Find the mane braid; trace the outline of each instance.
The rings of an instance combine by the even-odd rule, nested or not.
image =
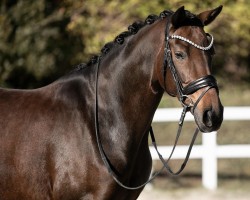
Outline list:
[[[87,63],[88,64],[82,63],[80,64],[75,67],[74,71],[78,71],[92,65],[96,64],[99,58],[104,56],[109,53],[109,52],[113,47],[114,49],[115,44],[122,45],[127,37],[134,35],[142,28],[147,25],[151,25],[152,24],[156,21],[160,19],[163,19],[173,14],[173,11],[167,10],[162,11],[159,16],[157,15],[152,14],[147,17],[144,22],[142,21],[137,21],[128,26],[128,31],[123,32],[119,34],[119,35],[115,37],[114,41],[108,42],[110,43],[105,44],[101,50],[101,54],[92,56]]]

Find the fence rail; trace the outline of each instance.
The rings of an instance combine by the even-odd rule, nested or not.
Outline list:
[[[202,145],[194,145],[193,149],[190,156],[190,159],[202,159],[202,183],[204,187],[208,189],[213,190],[217,188],[217,182],[218,178],[217,169],[217,161],[219,157],[220,159],[227,158],[250,158],[250,144],[241,145],[237,144],[218,145],[216,141],[217,139],[217,135],[215,131],[210,133],[202,133]],[[224,121],[241,121],[250,120],[250,107],[224,107]],[[180,114],[182,110],[181,108],[162,108],[157,110],[154,117],[153,122],[172,122],[179,121]],[[188,146],[184,145],[179,145],[176,149],[173,155],[172,159],[184,159],[188,148]],[[159,146],[159,150],[163,157],[167,159],[172,149],[172,146]],[[153,160],[159,160],[158,156],[153,147],[150,147],[151,154]],[[193,116],[188,112],[185,121],[194,121]]]

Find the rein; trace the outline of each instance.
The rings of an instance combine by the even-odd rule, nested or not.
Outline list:
[[[202,98],[210,88],[217,88],[216,79],[211,75],[206,76],[192,82],[183,88],[182,84],[177,71],[171,57],[171,51],[169,43],[169,39],[180,39],[190,44],[201,50],[207,50],[211,48],[213,40],[208,47],[197,47],[195,45],[197,44],[191,44],[191,41],[175,36],[177,35],[169,36],[170,19],[168,21],[166,26],[165,37],[164,62],[163,66],[164,86],[166,81],[166,77],[167,67],[169,67],[172,74],[177,87],[178,99],[183,104],[183,109],[178,125],[179,125],[174,144],[171,152],[169,157],[166,162],[158,150],[152,126],[150,127],[149,131],[152,141],[152,143],[163,165],[160,171],[157,172],[148,180],[145,183],[135,187],[130,187],[125,185],[118,179],[117,175],[112,168],[112,165],[109,160],[103,148],[100,137],[99,125],[98,108],[98,85],[99,69],[100,65],[101,57],[98,57],[97,61],[97,65],[95,77],[96,80],[95,85],[95,128],[96,138],[98,147],[102,160],[108,171],[113,178],[117,184],[126,189],[131,190],[135,190],[139,189],[143,187],[150,182],[157,176],[166,168],[169,173],[173,175],[177,175],[181,173],[185,167],[188,161],[193,145],[200,129],[196,128],[195,130],[187,152],[186,157],[183,162],[179,170],[174,173],[168,164],[173,154],[178,142],[182,129],[185,117],[187,112],[189,108],[195,109]],[[185,99],[190,97],[187,96],[202,88],[205,88],[195,103],[192,102],[188,105],[185,104]],[[202,49],[201,48],[206,48]]]

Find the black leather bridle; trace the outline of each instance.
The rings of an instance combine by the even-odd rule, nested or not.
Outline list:
[[[163,69],[164,85],[166,81],[167,68],[169,68],[176,84],[177,92],[179,101],[183,104],[183,110],[179,122],[179,127],[176,136],[175,142],[170,155],[166,162],[159,152],[156,143],[152,127],[150,127],[149,131],[152,139],[152,143],[156,150],[163,165],[162,169],[154,174],[155,175],[145,182],[145,183],[135,187],[130,187],[123,184],[118,178],[118,177],[114,171],[111,166],[112,166],[105,152],[101,143],[100,135],[99,131],[98,104],[98,85],[99,69],[101,58],[102,57],[98,57],[97,63],[96,74],[95,79],[96,77],[95,94],[95,129],[97,142],[99,151],[102,159],[108,171],[116,182],[122,187],[126,189],[132,190],[136,190],[141,188],[154,179],[158,175],[166,168],[170,174],[175,175],[180,174],[185,167],[189,158],[191,151],[197,135],[200,129],[196,128],[193,136],[187,153],[183,163],[180,168],[177,172],[173,172],[171,168],[169,167],[168,163],[172,156],[178,141],[182,128],[185,116],[189,108],[192,107],[193,111],[195,109],[199,102],[209,89],[214,88],[218,89],[217,85],[216,80],[212,75],[208,75],[200,78],[188,84],[187,86],[183,87],[181,80],[172,59],[170,45],[168,40],[173,39],[169,34],[170,27],[170,23],[171,19],[168,19],[165,32],[165,41],[164,60]],[[191,94],[202,88],[205,88],[199,97],[194,104],[192,103],[188,105],[184,104],[187,97]]]
[[[174,64],[171,54],[171,50],[169,42],[170,39],[174,39],[177,37],[170,37],[170,23],[171,19],[169,19],[166,26],[165,35],[164,63],[163,64],[163,76],[165,91],[166,89],[166,77],[167,69],[169,68],[173,77],[175,84],[176,84],[177,94],[179,100],[183,106],[183,110],[179,122],[179,127],[176,136],[175,142],[169,157],[166,162],[159,152],[156,143],[152,127],[150,127],[150,133],[152,140],[153,146],[154,146],[159,157],[162,162],[164,167],[168,170],[169,173],[173,175],[177,175],[181,173],[185,167],[188,161],[191,151],[199,130],[197,127],[195,130],[191,141],[185,158],[179,170],[175,172],[171,169],[168,163],[171,158],[176,146],[180,136],[183,124],[187,112],[191,107],[193,112],[202,98],[207,93],[209,89],[214,88],[218,91],[217,81],[214,76],[210,75],[205,76],[193,81],[184,87]],[[193,102],[191,98],[187,95],[191,94],[203,88],[205,89],[203,91],[195,102]],[[212,46],[212,42],[208,48],[198,47],[200,49],[209,50]],[[190,104],[187,105],[185,102],[186,98],[190,98]],[[188,40],[189,43],[193,43],[192,42]],[[198,45],[192,44],[196,47]],[[207,36],[211,36],[208,33]],[[186,39],[183,40],[186,41]]]
[[[216,80],[213,75],[208,75],[200,78],[188,84],[187,86],[183,87],[182,83],[173,61],[172,59],[171,52],[170,44],[169,43],[170,39],[175,39],[170,36],[170,21],[172,20],[168,20],[165,31],[165,41],[164,58],[163,71],[164,85],[166,81],[166,78],[167,68],[169,68],[172,74],[174,81],[176,85],[178,97],[179,101],[184,105],[186,104],[184,102],[188,95],[189,95],[195,92],[204,87],[215,88],[218,90],[218,88]],[[210,36],[209,34],[206,35]],[[198,100],[200,100],[199,97]]]

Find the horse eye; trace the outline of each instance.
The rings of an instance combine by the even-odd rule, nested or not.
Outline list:
[[[175,52],[175,55],[176,59],[181,60],[185,59],[186,56],[185,53],[181,52]]]

